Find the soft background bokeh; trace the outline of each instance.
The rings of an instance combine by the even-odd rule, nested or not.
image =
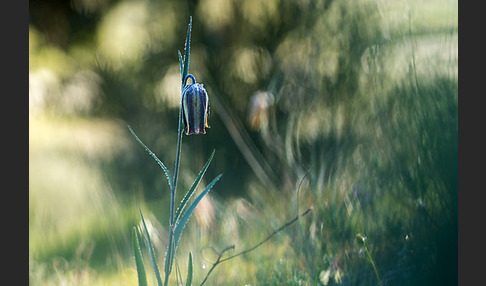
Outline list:
[[[312,206],[312,212],[253,252],[217,266],[206,285],[376,285],[377,281],[356,234],[364,234],[384,285],[457,285],[458,164],[458,1],[366,0],[355,1],[213,0],[190,1],[162,0],[29,0],[29,271],[30,285],[138,285],[131,246],[131,228],[140,224],[139,204],[147,218],[161,267],[167,238],[169,192],[164,173],[128,132],[127,123],[172,171],[174,165],[180,88],[178,50],[183,51],[189,15],[193,17],[190,71],[207,89],[211,101],[210,128],[205,136],[184,136],[178,198],[187,190],[214,148],[217,152],[202,185],[223,172],[223,177],[196,210],[182,237],[177,259],[184,277],[188,250],[194,253],[195,285],[199,285],[215,257],[210,247],[221,250],[234,243],[238,252],[251,246],[301,211]],[[298,198],[295,191],[308,169]],[[154,282],[147,260],[148,277]]]

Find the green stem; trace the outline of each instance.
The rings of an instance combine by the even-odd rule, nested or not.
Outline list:
[[[179,170],[181,150],[182,138],[182,115],[183,101],[182,99],[184,88],[186,84],[186,76],[188,73],[189,64],[190,48],[190,42],[192,21],[192,17],[190,17],[190,21],[189,23],[185,46],[185,50],[184,63],[181,62],[181,82],[182,80],[181,89],[181,101],[179,113],[178,132],[177,152],[176,157],[174,175],[174,187],[171,194],[171,199],[170,220],[171,226],[174,222],[174,220],[175,208],[174,210],[175,202],[175,191],[176,189]],[[179,52],[179,60],[181,60],[181,56]],[[194,77],[192,77],[192,78],[194,82]]]
[[[382,285],[381,280],[379,276],[377,268],[368,249],[365,244],[365,247],[364,247],[367,254],[369,260],[372,266],[375,273],[376,277],[378,281],[379,286],[381,286]]]
[[[363,247],[366,253],[368,260],[372,266],[373,269],[376,277],[378,281],[378,285],[381,286],[382,286],[382,283],[379,275],[378,270],[375,264],[370,252],[368,248],[367,249],[366,240],[367,238],[362,235],[362,234],[359,233],[355,236],[357,236],[357,238],[361,240],[363,244]]]
[[[167,286],[172,266],[170,262],[172,259],[175,250],[173,246],[174,244],[174,238],[175,216],[175,205],[176,189],[177,185],[180,162],[181,151],[182,137],[183,133],[182,132],[182,100],[179,115],[178,138],[174,173],[173,182],[173,187],[171,190],[170,206],[169,229],[169,238],[166,259],[166,273],[165,278],[164,285]]]
[[[175,215],[175,201],[178,178],[179,172],[181,152],[182,138],[183,134],[182,129],[182,113],[183,103],[182,99],[183,91],[185,84],[184,80],[188,70],[189,66],[190,40],[191,29],[192,23],[192,17],[190,17],[190,20],[186,39],[184,63],[181,62],[181,82],[182,80],[181,89],[181,103],[179,112],[178,133],[177,149],[175,163],[173,182],[173,187],[171,190],[170,206],[169,225],[169,238],[166,259],[165,272],[166,272],[164,285],[168,286],[168,282],[171,271],[172,265],[172,258],[175,254],[174,241]],[[181,61],[181,55],[179,52],[179,58]]]
[[[178,133],[177,150],[175,164],[173,184],[173,190],[171,190],[170,214],[170,222],[172,226],[174,224],[175,204],[175,196],[178,179],[179,170],[181,153],[182,135],[183,135],[182,130],[182,100],[181,102],[181,106],[179,112],[179,120]]]

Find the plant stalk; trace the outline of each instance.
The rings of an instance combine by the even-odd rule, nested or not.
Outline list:
[[[169,238],[167,250],[165,270],[165,280],[164,285],[168,286],[168,282],[171,271],[172,265],[172,258],[175,254],[175,243],[174,239],[175,219],[175,201],[178,177],[180,164],[181,150],[183,132],[182,127],[182,111],[183,105],[182,97],[185,84],[184,80],[187,73],[189,67],[190,35],[192,23],[192,17],[190,17],[190,21],[187,34],[185,48],[186,51],[184,59],[184,63],[181,62],[181,102],[179,111],[178,134],[177,148],[174,171],[173,182],[173,187],[171,190],[170,206],[169,223]],[[179,58],[181,61],[181,56],[179,52]]]

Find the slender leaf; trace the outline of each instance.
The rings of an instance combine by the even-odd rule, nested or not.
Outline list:
[[[188,266],[188,270],[187,274],[186,283],[185,285],[187,286],[191,286],[192,285],[193,275],[193,267],[192,254],[193,253],[189,252]]]
[[[177,249],[178,244],[181,234],[194,210],[203,197],[209,192],[214,185],[220,178],[223,175],[221,174],[214,179],[213,180],[204,190],[189,206],[181,218],[177,223],[175,227],[174,234],[175,249]]]
[[[182,52],[178,51],[179,60],[180,64],[181,80],[181,91],[183,90],[185,82],[184,84],[184,81],[183,75],[184,69],[184,65],[181,53]]]
[[[158,266],[156,260],[155,254],[153,248],[148,231],[140,206],[139,209],[146,235],[148,244],[149,251],[151,258],[152,266],[157,280],[158,286],[163,286]]]
[[[173,188],[173,180],[168,169],[167,168],[158,158],[140,139],[135,133],[129,125],[128,124],[128,128],[139,144],[148,152],[150,156],[152,156],[162,169],[164,171],[168,181],[170,189],[172,190]]]
[[[170,256],[166,255],[166,265],[172,265],[175,253],[177,249],[178,243],[183,230],[194,210],[197,205],[200,201],[210,190],[214,185],[220,178],[223,175],[221,174],[214,179],[194,201],[190,204],[188,208],[182,216],[180,220],[176,223],[174,232],[173,237],[174,235],[173,242],[173,251],[174,255]],[[171,237],[169,237],[169,242],[171,241]],[[168,256],[171,259],[167,260]],[[168,249],[169,252],[169,246]],[[167,280],[167,275],[166,278]]]
[[[214,149],[210,157],[196,178],[191,187],[188,191],[183,198],[179,207],[176,212],[176,223],[178,222],[187,203],[195,191],[211,162],[214,156],[215,152],[215,150]]]
[[[190,18],[190,22],[189,22],[186,40],[185,45],[185,50],[184,63],[183,68],[182,81],[184,81],[185,78],[188,73],[189,66],[190,50],[191,31],[192,27],[192,15]],[[185,83],[183,82],[183,86]]]
[[[136,229],[137,228],[133,227],[132,236],[134,253],[136,265],[137,272],[138,276],[139,286],[148,286],[147,281],[145,269],[142,257],[141,249],[140,248],[139,241]]]

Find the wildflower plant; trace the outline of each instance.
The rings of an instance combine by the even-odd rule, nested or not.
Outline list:
[[[140,214],[153,269],[158,286],[168,286],[177,248],[183,231],[194,210],[202,199],[213,187],[223,174],[216,176],[196,198],[189,204],[190,200],[209,166],[215,154],[214,150],[189,189],[186,193],[177,209],[175,207],[176,190],[180,165],[181,147],[183,135],[200,134],[205,134],[209,118],[209,98],[207,92],[201,83],[197,83],[193,75],[188,73],[189,66],[192,17],[189,22],[185,45],[184,59],[178,51],[181,74],[181,101],[179,115],[177,150],[173,177],[163,162],[142,142],[129,125],[129,130],[136,140],[159,165],[166,175],[170,189],[169,232],[168,243],[164,263],[164,281],[162,281],[154,250],[142,211],[139,206]],[[224,253],[236,249],[234,245],[229,246],[217,253],[218,257],[206,274],[200,286],[204,284],[214,269],[222,263],[254,250],[268,241],[279,232],[310,212],[310,208],[299,215],[297,210],[297,216],[270,233],[267,237],[253,246],[240,252],[223,258]],[[148,285],[137,229],[133,226],[132,238],[135,261],[140,286]],[[192,285],[193,273],[192,253],[189,252],[187,277],[185,285]],[[187,84],[190,79],[191,83]]]
[[[148,147],[143,143],[130,126],[127,127],[137,141],[154,159],[163,170],[167,178],[170,190],[169,236],[167,249],[165,254],[164,269],[164,283],[162,280],[152,244],[142,211],[139,207],[139,209],[147,242],[153,270],[157,281],[158,286],[168,285],[169,278],[171,273],[175,255],[180,238],[185,227],[195,208],[201,200],[211,189],[223,174],[216,176],[198,196],[188,205],[190,200],[211,162],[215,154],[214,150],[206,163],[183,198],[179,206],[176,211],[175,204],[176,191],[180,164],[182,137],[183,139],[183,128],[186,135],[195,134],[205,134],[205,128],[210,126],[208,125],[209,107],[209,99],[207,93],[202,84],[197,83],[194,76],[188,73],[189,65],[192,16],[189,23],[185,45],[185,53],[183,59],[179,50],[179,56],[181,75],[181,102],[179,116],[178,139],[174,172],[173,177],[168,169]],[[135,260],[138,275],[139,285],[147,285],[145,269],[142,257],[138,235],[135,226],[132,233]],[[188,274],[186,280],[186,285],[191,285],[193,276],[192,269],[192,254],[190,252],[189,257]],[[186,84],[190,78],[192,83]]]

